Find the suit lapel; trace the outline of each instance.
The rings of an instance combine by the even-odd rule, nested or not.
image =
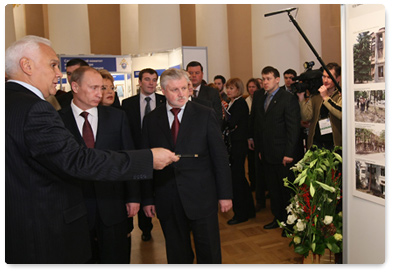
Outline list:
[[[163,104],[165,101],[163,98],[164,97],[162,97],[157,94],[155,94],[156,98],[156,107],[157,107]]]
[[[194,123],[196,112],[193,107],[192,103],[188,102],[187,103],[185,107],[180,126],[179,131],[177,138],[177,144],[180,145],[184,139],[184,138],[188,138],[188,132],[191,132],[193,128],[192,128]]]
[[[64,111],[64,122],[66,127],[74,136],[78,143],[86,145],[79,130],[75,119],[72,111],[71,107],[68,107],[65,109],[61,111]]]
[[[105,133],[104,130],[109,130],[111,124],[107,122],[108,118],[107,112],[100,106],[97,107],[98,111],[98,122],[96,135],[95,148],[100,148],[100,143],[101,145],[102,140],[101,136]]]
[[[282,95],[281,89],[281,87],[273,97],[272,100],[271,100],[267,110],[266,113],[270,112],[273,108],[275,108]],[[267,94],[265,95],[265,99],[266,101]]]
[[[170,143],[171,147],[174,147],[171,134],[171,127],[170,129],[168,118],[166,106],[165,106],[158,108],[158,117],[157,115],[158,121],[158,126],[165,136],[168,143]]]

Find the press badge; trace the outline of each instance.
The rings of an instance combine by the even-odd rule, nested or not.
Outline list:
[[[321,135],[323,135],[327,134],[332,133],[332,129],[330,121],[330,119],[328,118],[324,119],[319,120],[319,126]]]

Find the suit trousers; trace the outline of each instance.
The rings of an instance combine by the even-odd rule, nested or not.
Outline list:
[[[247,141],[232,141],[231,156],[230,160],[231,166],[232,181],[233,193],[233,205],[234,217],[232,218],[243,221],[251,218],[255,217],[255,210],[253,198],[251,190],[245,175],[245,161],[248,150]]]
[[[138,211],[138,225],[140,229],[143,233],[144,234],[149,234],[152,230],[153,229],[152,218],[146,216],[142,208]]]
[[[255,150],[254,153],[255,174],[256,179],[255,190],[255,194],[256,204],[258,204],[264,207],[266,206],[266,200],[267,182],[266,184],[263,168],[263,164],[261,159],[259,156],[259,152]]]
[[[110,226],[106,226],[102,221],[98,215],[96,215],[95,225],[93,229],[90,230],[91,243],[92,249],[92,259],[87,263],[112,264],[130,264],[131,238],[128,234],[130,232],[130,220],[131,218],[127,218],[123,221],[121,223]]]
[[[203,218],[194,220],[188,219],[185,213],[180,199],[177,192],[170,202],[172,202],[172,212],[170,217],[165,219],[159,219],[165,237],[166,245],[167,260],[169,264],[192,264],[194,260],[194,255],[191,242],[191,231],[193,236],[197,262],[199,264],[218,264],[222,262],[219,230],[218,215],[216,211]]]
[[[265,181],[267,185],[270,195],[270,199],[271,209],[272,213],[277,220],[286,222],[287,216],[286,207],[288,206],[290,199],[290,190],[284,186],[284,182],[283,179],[290,176],[292,174],[290,170],[291,164],[288,164],[285,166],[281,164],[271,164],[263,161]]]

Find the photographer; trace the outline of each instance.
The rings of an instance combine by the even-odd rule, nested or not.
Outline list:
[[[301,111],[302,120],[310,121],[309,131],[307,145],[307,149],[310,149],[313,144],[318,146],[320,148],[325,148],[331,150],[336,146],[342,146],[342,99],[340,91],[336,88],[335,84],[329,76],[326,71],[323,71],[322,76],[323,85],[317,89],[319,93],[313,92],[315,90],[309,90],[312,94],[308,100],[305,100],[305,92],[299,92],[298,94]],[[336,63],[330,63],[326,66],[338,83],[340,81],[341,73],[341,67]]]

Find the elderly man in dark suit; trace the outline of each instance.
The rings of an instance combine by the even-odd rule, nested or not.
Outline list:
[[[129,122],[134,143],[136,149],[141,149],[142,135],[142,125],[144,116],[159,106],[165,103],[166,99],[165,96],[156,93],[156,89],[158,77],[157,73],[154,69],[146,68],[139,72],[139,79],[140,93],[122,101],[122,109],[126,112]],[[153,227],[152,222],[150,217],[147,217],[141,208],[138,213],[138,225],[142,233],[141,237],[143,241],[149,241],[151,238],[151,231]]]
[[[103,181],[81,183],[85,201],[88,211],[88,218],[93,256],[90,263],[121,264],[130,263],[130,240],[129,234],[131,224],[128,218],[137,214],[140,204],[138,186],[138,181],[125,181],[117,183],[109,183]],[[101,88],[93,91],[92,86],[100,85],[103,80],[99,72],[93,68],[84,66],[74,71],[70,79],[74,94],[71,105],[58,111],[66,127],[82,145],[88,145],[84,131],[85,119],[82,114],[87,112],[94,137],[92,148],[101,149],[119,150],[134,149],[133,143],[126,115],[123,111],[113,107],[99,106],[102,96]]]
[[[192,230],[196,253],[197,263],[221,263],[221,253],[218,218],[218,202],[222,211],[225,212],[232,208],[232,188],[231,175],[225,146],[217,122],[214,111],[210,108],[188,100],[189,95],[188,84],[188,77],[185,71],[176,69],[167,69],[161,76],[161,88],[167,100],[166,104],[157,108],[145,117],[143,128],[143,143],[145,147],[166,147],[180,156],[180,160],[177,164],[173,164],[163,170],[154,174],[154,179],[147,183],[143,183],[143,202],[144,210],[148,217],[153,217],[157,212],[166,241],[167,259],[169,263],[192,263],[194,259],[190,234]]]
[[[222,116],[223,118],[222,106],[220,96],[218,90],[215,89],[203,84],[202,82],[203,78],[203,68],[200,63],[196,61],[192,61],[187,65],[186,69],[190,76],[191,81],[193,86],[193,97],[196,97],[200,99],[209,101],[216,114],[219,124],[222,125]]]
[[[45,98],[56,93],[56,86],[61,75],[58,57],[52,48],[49,40],[35,36],[26,36],[13,44],[6,50],[5,69],[9,79],[5,86],[5,231],[5,263],[85,263],[90,257],[89,232],[85,206],[79,185],[69,181],[72,176],[82,179],[122,181],[133,179],[148,179],[152,177],[152,169],[161,169],[178,159],[173,153],[166,149],[114,152],[89,149],[77,143],[72,134],[67,130],[58,114]]]
[[[258,138],[255,142],[255,146],[258,150],[263,163],[265,179],[270,194],[271,208],[274,219],[271,223],[264,226],[265,229],[278,228],[277,220],[282,221],[286,221],[287,214],[285,209],[289,201],[290,195],[282,180],[290,173],[289,169],[294,162],[296,148],[298,139],[300,123],[300,108],[296,97],[292,94],[279,87],[280,75],[277,69],[269,66],[262,70],[263,87],[266,92],[264,95],[254,96],[255,109],[255,121],[254,125],[259,128],[253,128],[258,132],[254,135]]]

